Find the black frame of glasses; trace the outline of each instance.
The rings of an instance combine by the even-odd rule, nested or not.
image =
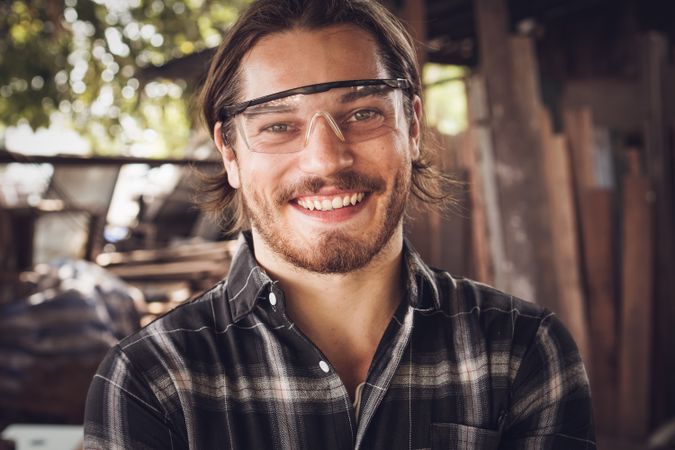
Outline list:
[[[395,78],[393,79],[373,79],[351,80],[329,82],[304,86],[291,89],[260,97],[239,103],[222,107],[219,116],[219,121],[224,122],[239,114],[249,107],[291,96],[301,94],[305,95],[324,92],[336,88],[360,86],[371,86],[384,85],[396,89],[407,89],[411,86],[409,80],[401,78]]]

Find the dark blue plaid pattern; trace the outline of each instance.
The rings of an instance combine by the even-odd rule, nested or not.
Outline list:
[[[554,314],[534,304],[521,301],[485,285],[428,268],[406,242],[404,257],[407,270],[407,299],[399,306],[376,351],[363,392],[358,419],[345,387],[325,357],[285,315],[283,291],[255,262],[249,236],[236,255],[228,278],[197,299],[179,307],[115,346],[103,361],[91,385],[86,412],[85,439],[86,449],[409,449],[595,449],[590,396],[586,373],[573,340]],[[273,292],[277,302],[268,301]]]

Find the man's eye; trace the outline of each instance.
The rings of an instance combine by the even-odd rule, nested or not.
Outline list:
[[[289,131],[291,127],[287,124],[283,124],[279,123],[281,124],[274,124],[264,127],[262,131],[264,132],[277,133],[285,133]]]
[[[375,118],[379,113],[375,110],[369,109],[367,110],[360,110],[353,113],[350,117],[348,121],[353,122],[357,122],[369,120]]]

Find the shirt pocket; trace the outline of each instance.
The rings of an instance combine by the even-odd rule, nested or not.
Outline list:
[[[500,431],[475,427],[453,423],[433,423],[431,437],[431,450],[493,450],[498,448],[500,440]]]

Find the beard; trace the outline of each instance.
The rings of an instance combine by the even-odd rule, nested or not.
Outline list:
[[[380,222],[370,234],[347,233],[340,230],[322,232],[311,249],[294,239],[293,232],[280,225],[276,219],[275,208],[283,207],[300,192],[309,192],[316,193],[324,186],[329,184],[342,190],[363,191],[373,193],[385,193],[386,183],[382,178],[360,174],[353,171],[342,172],[328,179],[312,177],[302,180],[298,183],[281,188],[271,204],[255,192],[246,193],[242,196],[245,211],[250,222],[265,242],[274,252],[299,269],[325,274],[342,274],[361,269],[374,259],[391,239],[401,221],[410,189],[411,176],[409,167],[402,166],[396,174],[392,188],[387,195],[384,213],[374,219]]]

